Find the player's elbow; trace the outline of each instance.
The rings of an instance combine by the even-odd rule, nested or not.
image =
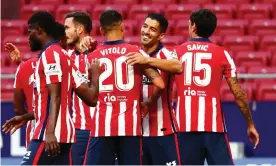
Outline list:
[[[161,90],[164,90],[165,88],[165,84],[161,76],[159,77],[158,77],[153,80],[152,81],[155,86]]]
[[[178,61],[177,65],[176,63],[175,72],[177,74],[181,74],[183,71],[183,67],[180,61]]]

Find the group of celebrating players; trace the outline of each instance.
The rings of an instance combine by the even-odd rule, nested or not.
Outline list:
[[[37,57],[22,62],[19,50],[11,43],[5,43],[5,50],[9,52],[13,61],[19,64],[14,85],[14,108],[16,116],[7,121],[3,126],[3,132],[14,132],[27,123],[27,133],[26,142],[27,152],[23,158],[22,165],[70,165],[112,165],[116,162],[121,165],[203,165],[206,158],[208,164],[230,165],[234,164],[232,159],[220,101],[220,86],[222,78],[225,78],[235,97],[236,102],[248,125],[248,135],[251,141],[255,143],[255,149],[259,142],[259,136],[253,123],[246,95],[239,85],[234,62],[229,54],[224,48],[211,43],[209,38],[216,29],[217,21],[216,15],[208,9],[200,9],[191,13],[189,23],[189,40],[181,45],[170,48],[163,46],[161,40],[165,38],[168,22],[164,15],[157,13],[149,13],[141,27],[141,47],[129,44],[124,41],[124,25],[122,15],[115,10],[105,10],[100,17],[101,32],[106,40],[101,44],[90,36],[92,25],[91,17],[86,12],[72,12],[65,16],[64,25],[57,23],[50,13],[41,11],[32,15],[28,21],[29,44],[32,51],[40,51]],[[25,100],[28,107],[24,108]]]

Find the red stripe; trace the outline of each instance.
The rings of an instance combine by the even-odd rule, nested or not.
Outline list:
[[[225,139],[227,144],[229,153],[232,161],[233,166],[234,164],[234,163],[231,151],[230,146],[230,145],[227,134],[225,132],[224,136],[225,134]]]
[[[125,117],[124,116],[125,120],[125,135],[133,135],[133,129],[134,125],[133,120],[133,113],[134,109],[133,108],[134,102],[132,103],[128,102],[124,103],[126,104],[126,111],[124,115]]]
[[[89,137],[88,143],[86,149],[84,161],[83,165],[85,166],[87,162],[88,152],[89,147],[90,143],[90,141],[92,138],[93,137]]]
[[[212,131],[213,119],[213,117],[212,117],[214,109],[213,110],[212,98],[209,98],[205,97],[205,119],[204,126],[205,126],[204,130],[207,131]],[[206,108],[210,108],[210,110],[206,110]],[[217,123],[215,119],[214,123]]]
[[[223,113],[221,109],[221,103],[219,103],[221,102],[217,103],[217,122],[216,120],[217,124],[217,132],[224,132],[223,120],[224,116],[223,118]]]
[[[69,164],[70,166],[73,165],[72,160],[72,146],[71,146],[69,154]]]
[[[198,121],[199,113],[198,115],[199,111],[199,104],[202,104],[198,102],[199,98],[197,96],[195,99],[191,96],[190,95],[191,99],[191,106],[190,104],[191,111],[190,109],[191,113],[190,111],[191,117],[191,121],[189,125],[191,125],[191,131],[198,131],[198,123],[199,125]]]
[[[175,132],[174,134],[174,138],[176,149],[177,157],[178,161],[178,165],[181,165],[181,161],[180,152],[178,140],[177,134]]]
[[[143,152],[142,139],[144,137],[140,137],[140,165],[142,165],[143,157],[142,156]]]
[[[38,149],[36,153],[34,158],[32,166],[33,165],[37,165],[39,161],[41,155],[43,151],[45,144],[45,142],[41,142],[41,144],[40,144]]]

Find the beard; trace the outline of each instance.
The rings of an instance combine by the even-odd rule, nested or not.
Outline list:
[[[42,49],[41,42],[38,40],[32,39],[31,41],[30,39],[30,43],[29,41],[31,51],[33,51],[34,52]]]

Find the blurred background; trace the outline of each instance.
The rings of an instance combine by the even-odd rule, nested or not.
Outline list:
[[[211,39],[211,41],[228,49],[234,59],[238,69],[240,81],[250,100],[250,104],[254,121],[259,132],[260,136],[260,144],[257,150],[252,150],[253,146],[249,141],[246,132],[246,125],[242,116],[235,104],[234,98],[224,81],[221,87],[222,103],[225,116],[229,139],[231,143],[232,154],[236,164],[248,164],[259,165],[263,164],[272,165],[276,165],[276,62],[276,0],[1,0],[1,7],[1,107],[1,126],[8,119],[14,116],[12,103],[14,74],[17,66],[11,62],[9,56],[3,51],[3,43],[10,42],[17,46],[21,52],[23,59],[28,59],[37,55],[37,53],[32,53],[29,48],[26,27],[27,20],[35,11],[44,10],[51,12],[59,22],[63,23],[64,15],[69,12],[78,10],[85,11],[91,14],[93,21],[93,30],[91,35],[101,42],[104,38],[100,35],[99,28],[99,23],[98,19],[101,12],[107,9],[113,8],[121,12],[124,16],[126,29],[126,36],[125,40],[130,43],[139,45],[140,39],[139,35],[142,24],[146,16],[150,12],[160,12],[165,14],[169,21],[169,26],[166,37],[162,43],[167,46],[172,46],[180,44],[187,40],[188,36],[188,21],[191,11],[202,7],[211,9],[217,14],[218,20],[218,26],[215,33]],[[20,164],[21,158],[25,152],[25,129],[21,129],[12,136],[1,133],[0,141],[1,153],[1,164]]]

